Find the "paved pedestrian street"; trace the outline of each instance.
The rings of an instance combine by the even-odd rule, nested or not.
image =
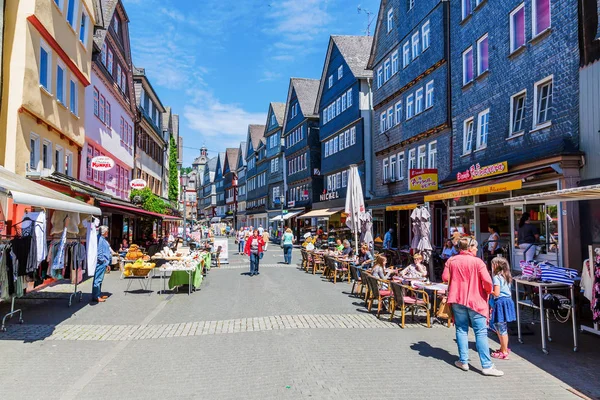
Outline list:
[[[250,277],[245,274],[249,264],[245,258],[233,254],[228,265],[212,269],[198,291],[189,295],[184,288],[177,293],[157,294],[163,283],[155,279],[150,294],[137,291],[125,294],[126,283],[114,272],[107,276],[103,289],[112,294],[105,304],[89,305],[90,282],[83,283],[84,301],[69,308],[65,299],[22,300],[16,304],[23,308],[25,324],[19,326],[13,318],[6,333],[0,333],[0,399],[306,399],[381,399],[398,398],[421,399],[573,399],[600,396],[596,375],[598,370],[597,346],[582,337],[581,351],[574,355],[569,348],[569,334],[557,335],[546,357],[539,349],[539,336],[526,336],[523,346],[511,336],[512,359],[497,361],[497,367],[507,373],[502,379],[482,376],[475,349],[471,348],[472,370],[464,373],[453,366],[457,354],[453,330],[436,323],[431,330],[409,320],[405,330],[385,315],[380,319],[366,311],[361,300],[349,295],[350,285],[344,282],[335,284],[299,270],[296,265],[284,265],[282,253],[277,246],[271,246],[262,262],[259,276]],[[294,249],[294,261],[301,259],[298,251]]]

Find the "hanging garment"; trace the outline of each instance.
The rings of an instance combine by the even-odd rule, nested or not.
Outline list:
[[[25,218],[22,224],[22,228],[23,230],[27,229],[31,227],[33,235],[34,235],[37,247],[37,259],[38,265],[47,257],[46,236],[46,213],[42,211],[43,212],[29,212],[25,214]]]
[[[62,235],[52,262],[52,270],[58,270],[64,268],[65,260],[65,251],[67,235],[67,227],[64,227]]]
[[[600,263],[598,255],[594,264],[594,284],[592,294],[592,299],[591,306],[592,304],[593,322],[596,323],[600,323]]]
[[[12,247],[12,251],[18,259],[18,265],[17,272],[18,276],[23,276],[36,270],[38,265],[37,256],[37,245],[33,236],[23,236],[25,237],[15,238],[11,240]]]
[[[94,274],[97,262],[97,245],[98,241],[97,234],[97,229],[100,225],[100,221],[94,217],[92,221],[88,220],[83,220],[83,226],[87,228],[86,242],[87,248],[87,270],[88,276],[93,276]]]
[[[594,273],[594,269],[588,258],[583,263],[580,285],[581,287],[581,291],[586,298],[591,302],[593,297]]]
[[[10,300],[9,282],[9,278],[7,262],[7,258],[10,257],[10,246],[5,244],[0,246],[0,299],[6,300]]]
[[[68,233],[78,234],[79,232],[80,217],[78,213],[67,212],[63,211],[54,211],[52,216],[51,221],[52,228],[50,234],[52,235],[61,233],[65,227],[65,222]],[[65,221],[66,217],[70,217],[66,221]]]

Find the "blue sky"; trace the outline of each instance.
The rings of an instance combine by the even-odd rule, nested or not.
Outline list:
[[[320,79],[330,34],[359,35],[366,33],[367,15],[356,12],[358,5],[372,12],[375,21],[380,0],[127,0],[123,0],[130,22],[130,34],[134,65],[145,68],[164,105],[172,106],[173,112],[180,115],[180,132],[184,138],[184,166],[190,165],[193,159],[198,156],[200,147],[205,143],[211,156],[228,147],[237,147],[246,137],[247,124],[252,123],[265,124],[269,101],[285,102],[290,76]],[[373,20],[371,35],[376,27]]]

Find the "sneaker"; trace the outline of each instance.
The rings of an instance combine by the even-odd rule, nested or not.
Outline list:
[[[483,368],[482,371],[483,375],[490,376],[494,376],[499,377],[504,375],[504,372],[501,371],[496,369],[495,365],[493,365],[489,368]]]
[[[458,368],[464,371],[469,371],[469,364],[467,363],[463,363],[459,360],[455,361],[454,365]]]

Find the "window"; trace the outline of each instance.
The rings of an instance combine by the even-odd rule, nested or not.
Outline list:
[[[346,92],[348,108],[352,106],[352,88],[351,88]]]
[[[532,12],[533,36],[536,36],[543,32],[551,26],[551,13],[550,0],[532,0]]]
[[[474,130],[474,122],[473,117],[464,121],[463,128],[463,154],[467,154],[471,153],[472,149],[472,141]]]
[[[71,78],[70,85],[70,109],[73,114],[73,115],[78,116],[78,86],[77,82],[72,79]]]
[[[338,80],[342,79],[343,75],[343,65],[340,65],[338,68],[337,74],[338,76]]]
[[[513,52],[519,48],[525,45],[525,12],[524,5],[523,3],[510,13],[510,51]]]
[[[103,43],[101,51],[101,61],[104,66],[108,65],[107,64],[107,47],[106,43]]]
[[[57,145],[56,147],[55,145],[55,154],[54,161],[55,169],[57,172],[64,173],[65,171],[65,163],[64,152],[63,148]]]
[[[99,103],[100,105],[99,117],[102,122],[105,122],[105,98],[101,94]]]
[[[126,137],[127,133],[126,132],[125,121],[123,117],[121,117],[120,120],[119,131],[120,139],[121,143],[124,143],[126,141]]]
[[[84,47],[87,43],[87,35],[88,17],[85,11],[83,11],[81,17],[79,33],[79,39],[84,45]]]
[[[511,120],[511,126],[509,136],[516,134],[524,130],[525,109],[526,91],[523,91],[511,97],[511,108],[510,112]]]
[[[117,16],[115,15],[112,22],[113,22],[113,28],[115,31],[115,32],[119,33],[119,20]]]
[[[423,111],[423,88],[419,88],[415,93],[415,116]]]
[[[403,46],[403,68],[407,67],[410,62],[410,51],[409,44],[407,41]]]
[[[46,169],[50,169],[52,166],[52,143],[46,140],[44,140],[42,146],[42,167]]]
[[[462,18],[463,20],[468,17],[471,13],[472,12],[471,7],[471,0],[461,0],[461,8],[462,14],[461,12]]]
[[[112,127],[111,116],[111,105],[107,100],[105,103],[105,122],[106,124],[109,128]]]
[[[31,133],[30,136],[30,151],[29,170],[37,170],[40,159],[40,138],[37,134]]]
[[[65,163],[65,172],[67,176],[73,177],[73,153],[68,151],[66,152]]]
[[[113,53],[109,48],[108,51],[108,55],[107,68],[109,72],[111,75],[112,77],[113,71]]]
[[[331,88],[333,85],[333,75],[330,75],[328,78],[328,88]]]
[[[488,109],[478,114],[478,121],[477,144],[477,150],[487,147],[487,141],[489,129],[489,109]]]
[[[339,151],[345,150],[343,149],[347,146],[345,146],[345,137],[344,133],[342,133],[338,136],[339,140]]]
[[[380,116],[380,133],[382,133],[386,131],[386,123],[387,119],[386,116],[386,112],[382,112]]]
[[[116,79],[117,85],[120,89],[122,85],[121,79],[122,75],[122,70],[120,64],[117,63],[116,66]]]
[[[404,152],[400,152],[402,153],[398,153],[397,159],[397,163],[398,171],[397,175],[400,180],[404,179]]]
[[[345,95],[343,95],[341,99],[342,101],[342,112],[346,110],[347,106],[347,100]]]
[[[41,41],[40,48],[40,56],[39,77],[39,81],[41,86],[45,88],[49,92],[51,92],[51,73],[52,69],[51,56],[51,52],[49,46],[43,41]]]
[[[428,19],[423,25],[421,29],[422,43],[422,50],[425,51],[430,45],[430,23]]]
[[[396,74],[399,70],[399,54],[397,49],[396,51],[394,51],[391,58],[392,62],[392,75]]]
[[[275,202],[279,199],[280,195],[280,187],[274,187],[273,190],[273,201]]]
[[[336,115],[339,115],[341,112],[341,98],[337,98],[339,99],[336,99]]]
[[[408,155],[408,168],[409,170],[414,169],[416,169],[416,158],[415,153],[416,155],[416,150],[414,149],[410,149]]]
[[[356,142],[356,127],[352,127],[350,130],[350,141],[351,145],[354,145]]]
[[[477,61],[478,71],[478,75],[480,75],[489,69],[488,52],[488,36],[487,34],[480,38],[477,42],[477,49],[478,57]]]
[[[429,109],[433,106],[434,98],[434,81],[430,81],[426,84],[425,91],[425,109]]]
[[[387,111],[387,126],[389,130],[394,124],[394,111],[393,107],[389,107]]]
[[[413,107],[414,102],[412,93],[411,95],[408,96],[406,100],[406,118],[409,119],[413,117],[414,110]]]
[[[379,89],[383,84],[383,69],[381,66],[377,71],[377,85]]]
[[[389,176],[391,180],[395,180],[396,178],[396,157],[397,156],[393,155],[391,156],[390,157],[389,172]]]
[[[385,60],[384,65],[384,79],[386,83],[390,78],[391,76],[391,63],[389,58]]]
[[[74,28],[75,28],[75,24],[76,6],[76,2],[79,0],[68,0],[67,9],[67,13],[66,18],[69,24]]]
[[[398,124],[399,124],[401,120],[402,110],[402,105],[401,101],[400,101],[395,104],[395,123]]]
[[[409,10],[413,9],[415,4],[415,0],[408,0],[408,8]]]
[[[534,118],[534,127],[538,127],[551,121],[552,117],[552,77],[550,77],[535,83],[534,102],[535,109]]]
[[[412,36],[411,40],[412,44],[412,57],[413,61],[417,56],[418,58],[420,48],[419,45],[419,32],[415,32]]]
[[[383,179],[384,182],[388,182],[389,178],[389,160],[388,158],[384,158],[382,163]]]
[[[473,49],[474,48],[470,47],[463,52],[463,86],[469,83],[473,80],[474,76],[473,72]]]
[[[60,61],[57,65],[56,93],[56,97],[58,101],[64,105],[66,104],[65,96],[66,94],[66,67]]]
[[[437,168],[437,143],[438,142],[434,141],[428,144],[428,168],[434,169]]]
[[[350,147],[351,143],[350,136],[350,130],[346,130],[344,133],[344,137],[345,147],[346,148]]]
[[[426,145],[422,145],[418,147],[418,150],[417,155],[418,153],[417,162],[417,168],[421,169],[426,167]]]
[[[392,8],[388,11],[387,16],[387,32],[389,33],[393,28],[393,8]]]

